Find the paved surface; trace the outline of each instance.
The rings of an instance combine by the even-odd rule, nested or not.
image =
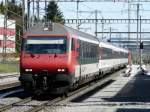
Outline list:
[[[101,90],[98,90],[98,89],[88,95],[86,95],[86,98],[77,98],[69,102],[65,102],[57,105],[56,106],[53,110],[55,112],[150,112],[150,75],[147,75],[150,73],[144,74],[140,74],[138,67],[139,66],[133,66],[132,69],[131,76],[129,77],[123,77],[122,75],[116,78],[116,82],[115,80],[112,84]]]

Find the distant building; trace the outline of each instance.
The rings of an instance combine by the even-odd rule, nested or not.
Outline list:
[[[129,38],[121,38],[121,39],[117,37],[116,38],[114,37],[112,38],[111,39],[111,43],[113,43],[113,44],[127,48],[134,52],[137,52],[137,38],[130,38],[130,40],[127,39]],[[141,40],[143,43],[143,53],[147,53],[146,54],[150,52],[150,48],[149,50],[150,46],[150,38],[148,37],[142,37],[142,40]],[[140,39],[138,42],[138,49],[140,49]]]
[[[141,62],[139,61],[140,57],[140,39],[138,42],[138,51],[137,48],[137,38],[130,38],[130,40],[127,39],[129,38],[122,38],[114,37],[112,38],[111,39],[111,43],[112,43],[119,46],[129,49],[131,52],[132,50],[132,61],[136,63]],[[150,38],[148,37],[142,37],[142,40],[141,40],[143,43],[142,55],[142,59],[144,63],[150,63]]]
[[[6,53],[15,53],[16,52],[15,49],[16,45],[15,47],[16,39],[16,31],[15,27],[16,29],[16,24],[15,20],[10,20],[10,18],[7,22],[7,28],[5,31],[4,26],[4,15],[0,15],[0,53],[4,53],[4,49],[2,48],[6,48]],[[4,38],[4,34],[6,34],[7,35],[6,42],[3,41],[6,40]],[[4,46],[5,44],[6,43],[6,46]]]

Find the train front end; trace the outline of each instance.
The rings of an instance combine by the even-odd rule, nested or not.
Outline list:
[[[48,92],[56,94],[62,94],[65,90],[66,92],[72,83],[73,79],[73,65],[75,65],[71,62],[75,62],[70,58],[72,57],[70,51],[69,46],[70,40],[68,36],[63,34],[55,34],[51,33],[50,35],[47,31],[48,34],[43,34],[45,33],[39,34],[32,34],[28,33],[24,36],[22,44],[22,50],[20,60],[20,68],[21,74],[19,80],[20,78],[21,83],[25,90],[32,93],[33,92]]]

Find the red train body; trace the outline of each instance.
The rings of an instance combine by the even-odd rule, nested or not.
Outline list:
[[[27,31],[23,38],[22,45],[22,49],[20,59],[20,78],[19,78],[24,89],[30,92],[35,92],[40,91],[44,92],[47,91],[51,93],[60,94],[61,94],[67,91],[72,87],[75,85],[78,85],[87,82],[96,78],[97,77],[101,77],[103,72],[101,72],[100,66],[99,66],[101,58],[102,52],[100,54],[99,40],[93,36],[73,29],[56,23],[53,23],[49,29],[49,26],[46,27],[42,24],[38,24],[32,28]],[[123,62],[118,65],[117,64],[118,68],[126,65],[127,63],[128,62]],[[126,51],[126,55],[128,54]]]

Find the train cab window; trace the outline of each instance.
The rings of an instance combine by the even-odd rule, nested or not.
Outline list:
[[[24,43],[25,43],[24,48],[26,52],[26,53],[41,54],[62,54],[66,52],[67,48],[67,38],[62,36],[52,37],[51,36],[49,37],[45,36],[47,37],[43,37],[39,36],[41,37],[28,37]]]

